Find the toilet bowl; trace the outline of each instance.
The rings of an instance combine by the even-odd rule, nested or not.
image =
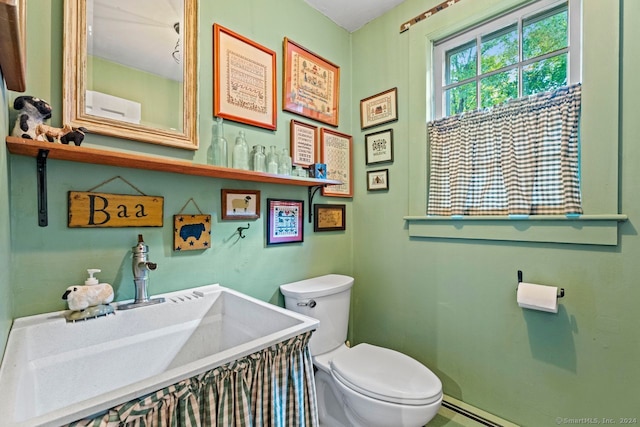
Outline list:
[[[333,427],[361,426],[366,427],[422,427],[435,416],[442,402],[442,384],[436,375],[418,361],[397,351],[365,343],[350,348],[345,345],[351,288],[355,279],[341,275],[327,275],[280,286],[287,308],[320,320],[320,325],[312,336],[309,346],[314,365],[317,369],[315,376],[319,418],[322,426]]]

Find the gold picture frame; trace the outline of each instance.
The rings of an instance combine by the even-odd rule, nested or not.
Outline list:
[[[218,24],[213,24],[214,44],[214,115],[225,119],[271,130],[276,130],[277,117],[276,52],[258,44],[245,37],[230,30]]]
[[[339,93],[340,67],[319,56],[285,37],[284,42],[284,63],[283,110],[291,112],[329,125],[337,127],[339,122]]]

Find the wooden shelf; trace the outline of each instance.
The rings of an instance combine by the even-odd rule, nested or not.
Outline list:
[[[5,138],[9,153],[37,158],[40,150],[48,150],[47,158],[70,161],[156,171],[224,179],[310,187],[329,185],[340,185],[341,181],[286,176],[191,163],[186,161],[182,161],[150,156],[133,154],[93,148],[71,146],[55,143],[36,141],[9,136]]]

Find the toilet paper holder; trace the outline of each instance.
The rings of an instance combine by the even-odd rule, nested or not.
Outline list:
[[[522,282],[523,282],[523,274],[521,270],[518,270],[517,273],[518,284]],[[558,291],[557,298],[562,298],[565,296],[565,292],[564,288],[559,288]]]

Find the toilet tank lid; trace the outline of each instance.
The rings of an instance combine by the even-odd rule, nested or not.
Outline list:
[[[281,285],[280,290],[284,296],[299,298],[316,298],[341,292],[350,289],[354,282],[354,278],[344,275],[332,274],[321,276]]]

